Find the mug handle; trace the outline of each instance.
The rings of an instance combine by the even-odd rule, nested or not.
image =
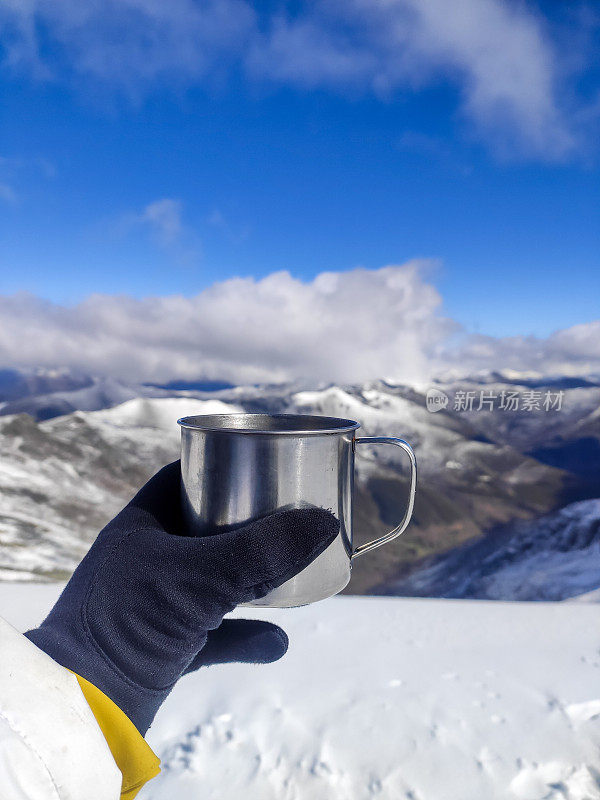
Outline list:
[[[411,471],[409,495],[408,505],[403,518],[399,525],[383,536],[370,542],[366,543],[355,548],[351,556],[352,559],[391,541],[404,532],[410,521],[413,511],[415,499],[417,475],[417,468],[415,455],[410,445],[402,439],[390,437],[359,437],[355,439],[356,444],[392,444],[399,447],[405,451],[410,459]]]

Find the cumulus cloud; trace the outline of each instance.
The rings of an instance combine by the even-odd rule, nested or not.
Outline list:
[[[441,296],[427,278],[429,264],[415,261],[376,270],[356,269],[345,272],[323,272],[307,283],[281,271],[261,279],[237,278],[216,283],[194,297],[170,296],[138,300],[121,296],[94,295],[78,305],[66,308],[26,294],[0,298],[0,364],[7,366],[65,366],[135,381],[211,378],[242,382],[279,382],[297,379],[326,382],[350,382],[386,377],[409,383],[425,381],[453,367],[463,370],[509,368],[572,374],[600,371],[600,322],[578,326],[543,339],[525,338],[496,339],[465,334],[456,323],[442,315]]]
[[[529,5],[498,0],[464,0],[449,7],[446,0],[323,0],[294,4],[293,14],[286,3],[256,5],[247,0],[171,0],[167,4],[149,0],[108,0],[101,4],[88,0],[30,0],[26,3],[10,0],[0,7],[0,37],[5,47],[5,65],[12,70],[28,69],[38,76],[53,79],[91,79],[122,88],[135,98],[166,82],[178,86],[224,79],[229,71],[240,68],[250,80],[305,87],[370,92],[389,98],[398,92],[417,91],[435,82],[448,82],[459,90],[462,114],[478,134],[499,147],[551,159],[564,158],[579,146],[574,120],[586,117],[577,109],[575,82],[568,83],[566,64],[574,64],[568,43],[560,46],[551,39],[545,19]],[[586,54],[580,54],[578,69],[585,69]],[[53,46],[44,48],[45,36]]]

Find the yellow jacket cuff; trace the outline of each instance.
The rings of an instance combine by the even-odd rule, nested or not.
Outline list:
[[[132,722],[114,702],[89,681],[74,673],[85,697],[103,733],[115,761],[123,776],[121,795],[121,800],[133,800],[144,784],[160,772],[160,761]]]

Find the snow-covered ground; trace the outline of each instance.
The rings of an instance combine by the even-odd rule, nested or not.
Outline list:
[[[282,661],[268,666],[229,665],[210,668],[182,679],[163,707],[147,737],[163,762],[162,773],[141,792],[138,800],[238,800],[359,800],[393,798],[408,800],[598,800],[600,796],[600,607],[595,603],[494,603],[481,601],[339,597],[297,610],[245,610],[240,615],[271,619],[281,624],[290,634],[290,651]],[[48,609],[61,588],[56,585],[0,584],[0,613],[21,628],[35,624]]]

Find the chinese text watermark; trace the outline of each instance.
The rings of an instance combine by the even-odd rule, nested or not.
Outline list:
[[[516,391],[508,390],[494,391],[485,389],[475,390],[455,390],[451,403],[449,394],[437,388],[430,388],[426,395],[426,404],[427,410],[433,413],[446,408],[459,412],[486,411],[519,412],[554,411],[561,411],[565,391],[535,390],[524,390]]]

